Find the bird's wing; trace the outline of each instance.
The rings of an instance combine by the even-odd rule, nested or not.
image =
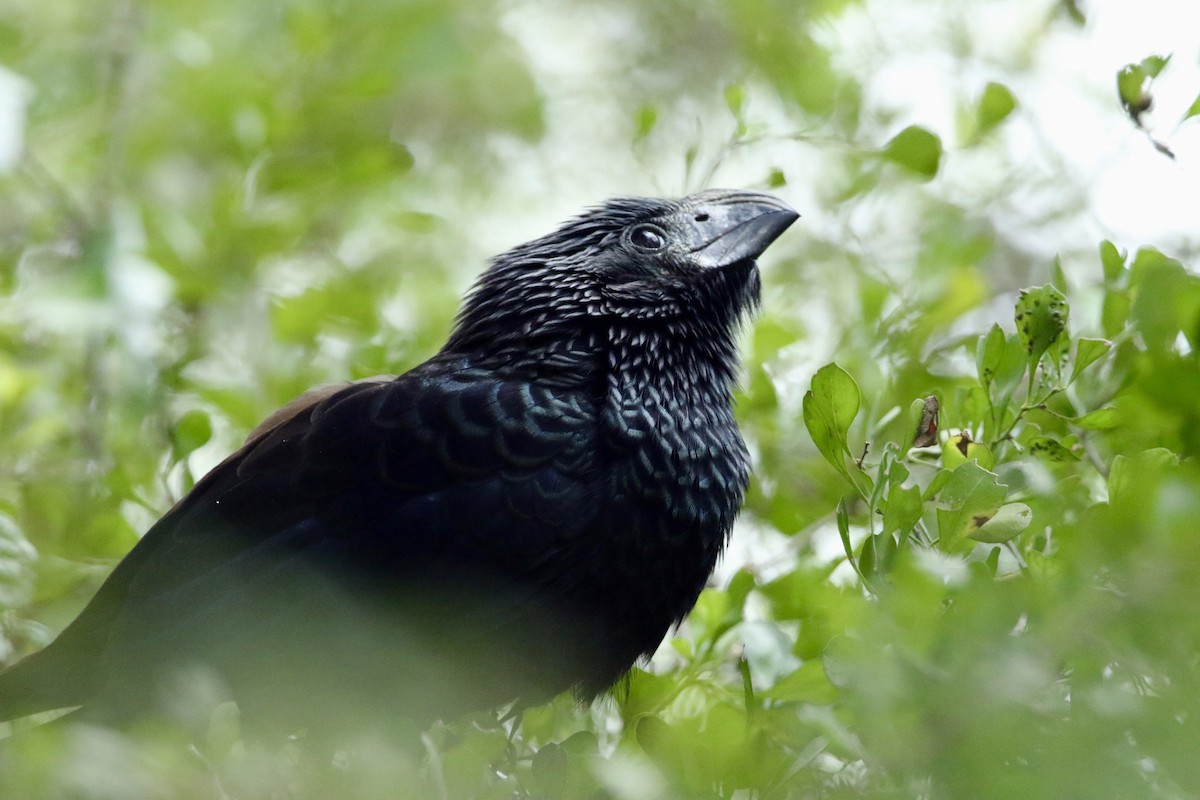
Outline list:
[[[119,673],[180,646],[208,624],[253,626],[246,618],[319,605],[323,582],[334,590],[427,584],[445,570],[515,579],[544,570],[534,581],[552,580],[557,571],[547,563],[568,560],[597,516],[595,454],[590,410],[578,394],[521,382],[506,382],[467,370],[418,370],[396,379],[364,381],[340,388],[318,390],[283,408],[252,434],[245,446],[213,470],[146,534],[57,641],[33,658],[62,685],[51,705],[80,704],[97,685],[96,665]],[[0,677],[0,717],[3,713],[4,683]]]

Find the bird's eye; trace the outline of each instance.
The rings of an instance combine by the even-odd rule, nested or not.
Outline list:
[[[648,251],[658,251],[666,246],[666,235],[661,229],[654,225],[644,224],[633,228],[629,235],[630,242],[637,248]]]

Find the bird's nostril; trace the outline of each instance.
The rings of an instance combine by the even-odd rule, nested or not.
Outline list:
[[[709,214],[705,212],[700,212],[695,215],[694,219],[698,222],[706,222],[709,218]]]

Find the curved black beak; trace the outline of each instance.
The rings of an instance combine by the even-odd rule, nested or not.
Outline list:
[[[690,217],[685,227],[687,240],[685,246],[695,263],[704,268],[716,268],[759,257],[799,216],[793,208],[772,195],[756,192],[733,190],[706,190],[684,198],[684,213]]]

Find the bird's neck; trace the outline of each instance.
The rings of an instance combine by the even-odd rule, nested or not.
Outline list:
[[[717,403],[727,407],[731,405],[738,365],[736,341],[732,330],[705,331],[701,337],[688,330],[673,330],[669,328],[628,326],[612,328],[607,345],[607,362],[605,366],[611,401],[674,409],[682,409],[693,405]]]

